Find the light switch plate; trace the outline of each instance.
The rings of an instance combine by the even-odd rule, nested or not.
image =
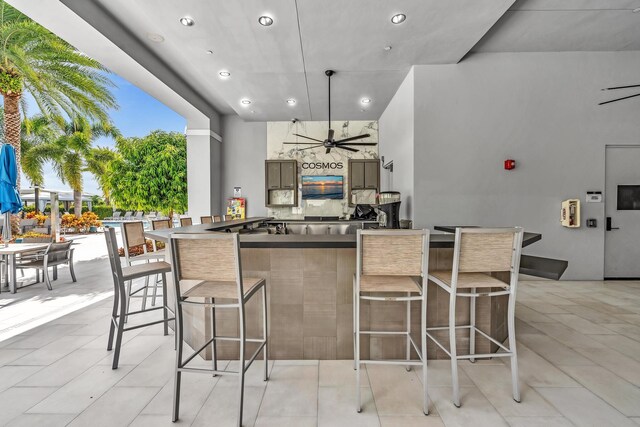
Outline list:
[[[598,191],[588,191],[586,195],[586,200],[584,200],[588,203],[601,203],[602,201],[602,192]]]

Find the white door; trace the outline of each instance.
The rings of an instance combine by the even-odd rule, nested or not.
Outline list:
[[[605,278],[640,278],[640,146],[614,146],[606,148],[605,173],[605,230]]]

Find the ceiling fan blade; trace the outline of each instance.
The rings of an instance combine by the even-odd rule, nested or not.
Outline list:
[[[309,137],[307,136],[294,133],[293,135],[304,138],[318,142],[322,143],[324,142],[320,140],[315,138]]]
[[[640,87],[640,85],[625,85],[627,86],[623,86],[604,88],[602,89],[603,91],[614,90],[630,88],[633,88]]]
[[[317,144],[312,146],[299,149],[297,150],[300,151],[301,151],[315,148],[324,146],[324,144]]]
[[[340,142],[342,143],[336,143],[337,146],[347,146],[345,145],[352,146],[376,146],[377,144],[378,143],[369,142],[357,143],[352,143],[348,142],[344,143]]]
[[[332,141],[334,136],[334,131],[333,129],[329,129],[328,134],[328,138],[326,138],[330,141]]]
[[[355,136],[335,141],[335,143],[344,143],[344,142],[356,140],[366,138],[372,136],[369,134],[364,134],[356,136]]]
[[[599,103],[598,105],[603,105],[619,101],[640,96],[640,92],[639,94],[632,95],[620,98],[607,101]]]
[[[329,154],[331,152],[331,148],[327,147],[326,150],[326,152],[324,153]]]
[[[284,142],[282,144],[302,145],[315,145],[318,143],[304,142]]]
[[[346,146],[342,145],[338,145],[334,148],[337,148],[347,150],[353,152],[359,152],[359,150]]]

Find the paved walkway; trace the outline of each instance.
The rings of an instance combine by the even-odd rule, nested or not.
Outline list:
[[[111,296],[113,292],[113,286],[103,233],[68,237],[75,239],[74,252],[75,270],[78,281],[73,284],[66,266],[61,267],[59,271],[58,280],[53,282],[53,291],[48,291],[44,283],[37,284],[21,289],[15,294],[10,294],[7,287],[3,288],[0,294],[0,341],[24,332]],[[25,270],[25,277],[18,276],[20,286],[35,282],[35,270]]]
[[[517,331],[522,401],[519,405],[511,399],[509,367],[500,360],[460,362],[461,409],[452,406],[448,360],[429,361],[431,416],[421,414],[420,370],[406,372],[402,366],[369,365],[363,373],[363,413],[357,414],[354,407],[354,374],[351,361],[276,361],[270,363],[271,379],[266,383],[261,380],[261,360],[249,370],[245,398],[245,426],[349,426],[492,426],[613,426],[620,427],[640,425],[640,282],[520,282],[517,310]],[[126,333],[119,370],[111,370],[111,354],[106,348],[111,300],[98,302],[0,343],[0,426],[172,426],[170,415],[175,354],[173,336],[163,336],[160,324]],[[207,426],[234,426],[237,406],[237,378],[184,374],[180,425]],[[33,304],[47,304],[47,298],[85,298],[83,292],[101,296],[107,289],[104,259],[85,264],[79,286],[58,283],[56,293],[38,292]]]

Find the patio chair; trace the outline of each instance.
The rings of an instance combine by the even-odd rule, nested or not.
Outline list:
[[[77,282],[73,266],[73,249],[71,247],[72,241],[61,243],[50,243],[44,252],[35,254],[28,256],[22,256],[19,263],[16,266],[17,269],[36,269],[39,283],[39,275],[41,270],[43,271],[44,279],[46,285],[49,290],[52,290],[51,281],[49,275],[49,268],[53,267],[53,279],[57,280],[57,267],[60,265],[68,265],[73,283]]]
[[[144,212],[142,211],[137,211],[135,215],[132,219],[138,221],[142,221],[144,216]]]
[[[37,220],[35,219],[22,219],[20,220],[20,224],[19,226],[22,234],[23,234],[31,230],[37,226]]]
[[[114,221],[121,220],[121,211],[115,211],[113,214],[113,216],[105,218],[105,220],[109,220]]]
[[[152,211],[146,215],[147,218],[151,220],[156,219],[158,218],[157,213],[158,212]]]
[[[46,230],[47,230],[45,234],[51,234],[51,217],[47,217],[44,222],[42,228],[46,228]]]
[[[129,220],[133,219],[133,212],[131,211],[126,211],[125,215],[124,216],[124,220]]]

